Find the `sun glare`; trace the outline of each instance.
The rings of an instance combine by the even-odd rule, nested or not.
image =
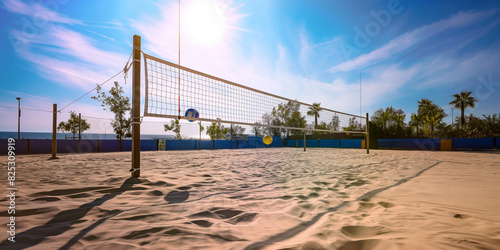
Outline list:
[[[185,12],[181,13],[181,17],[185,23],[185,30],[190,39],[197,43],[208,45],[216,44],[222,41],[227,32],[227,21],[222,10],[217,5],[210,1],[192,1],[186,8]],[[185,18],[182,18],[182,14],[184,14]]]

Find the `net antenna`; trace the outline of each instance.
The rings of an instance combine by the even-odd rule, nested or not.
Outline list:
[[[205,122],[216,122],[265,128],[265,134],[276,135],[276,133],[283,135],[295,135],[310,132],[325,132],[359,134],[368,135],[367,126],[368,120],[363,116],[351,114],[313,105],[262,91],[239,84],[170,62],[150,55],[143,52],[145,71],[145,91],[144,116],[191,120],[183,115],[188,109],[196,109],[199,113],[199,117],[195,120]],[[299,112],[301,118],[294,120],[290,113]],[[307,115],[308,111],[316,109],[316,115]],[[134,71],[136,67],[135,52],[134,53]],[[305,119],[306,125],[301,122],[296,121]]]

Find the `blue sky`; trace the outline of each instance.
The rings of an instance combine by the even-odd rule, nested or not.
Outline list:
[[[321,102],[322,106],[341,111],[359,114],[359,75],[362,74],[362,111],[372,113],[377,109],[389,106],[404,109],[409,120],[410,112],[416,112],[418,99],[428,98],[440,105],[451,115],[450,96],[463,90],[470,90],[480,100],[476,109],[466,111],[477,115],[500,113],[500,3],[496,1],[411,1],[407,0],[361,1],[301,1],[295,0],[263,1],[220,0],[202,3],[202,8],[216,8],[223,21],[223,27],[214,38],[200,37],[203,14],[190,14],[201,1],[195,0],[183,0],[181,6],[181,63],[186,66],[245,85],[308,103]],[[132,37],[135,33],[142,36],[143,51],[177,63],[178,43],[178,1],[93,1],[53,0],[49,6],[43,1],[0,0],[0,30],[2,51],[1,64],[3,79],[0,90],[0,106],[18,106],[15,97],[21,96],[23,107],[50,110],[53,102],[63,107],[122,69],[130,56]],[[51,113],[28,111],[23,112],[22,130],[39,132],[51,130]],[[73,110],[89,117],[111,118],[112,114],[102,111],[98,103],[87,97],[61,112],[60,120],[68,119],[68,111]],[[0,108],[0,131],[15,131],[17,127],[16,110]],[[162,133],[161,120],[152,120],[150,127],[142,130],[152,133]],[[129,80],[124,90],[129,94],[131,85]],[[114,79],[124,84],[123,74]],[[450,115],[445,121],[451,123]]]

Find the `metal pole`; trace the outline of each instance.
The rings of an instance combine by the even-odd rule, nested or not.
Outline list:
[[[57,151],[57,112],[57,104],[54,103],[53,106],[53,120],[52,139],[52,157],[49,159],[58,159],[56,155]]]
[[[20,102],[21,97],[20,99],[20,97],[16,97],[16,98],[18,101],[18,141],[20,138],[20,119],[21,115]]]
[[[367,154],[369,154],[369,115],[370,114],[366,113],[366,144]]]
[[[132,94],[132,156],[131,177],[140,177],[140,81],[141,77],[140,74],[141,52],[141,37],[134,34],[133,41],[133,71]]]

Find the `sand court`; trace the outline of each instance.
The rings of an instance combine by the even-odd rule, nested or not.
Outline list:
[[[16,160],[16,185],[18,189],[16,201],[16,243],[4,241],[0,244],[10,248],[119,249],[190,249],[194,248],[235,249],[323,248],[328,249],[397,249],[442,248],[493,249],[500,244],[500,193],[500,154],[494,153],[372,150],[368,156],[365,151],[357,149],[333,149],[311,148],[307,152],[294,148],[261,149],[141,152],[141,179],[129,178],[130,152],[64,155],[58,160],[47,161],[48,155],[19,156]],[[7,199],[2,197],[1,217],[7,218]],[[0,184],[6,186],[7,178],[1,178]]]

